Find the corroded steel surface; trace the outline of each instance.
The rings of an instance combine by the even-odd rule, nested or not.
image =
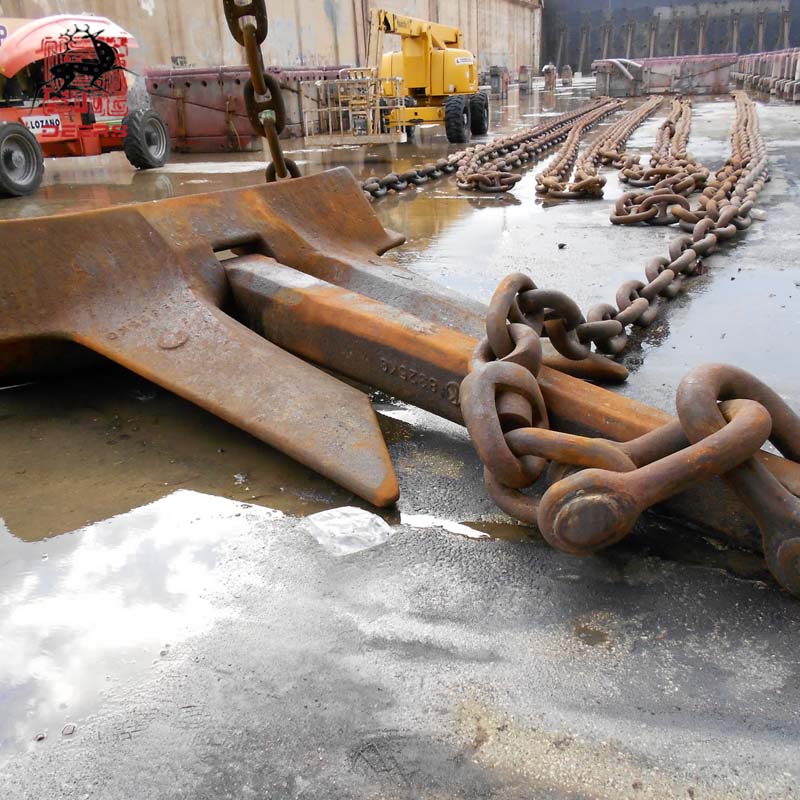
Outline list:
[[[637,96],[649,94],[679,92],[683,94],[721,94],[728,90],[731,77],[731,71],[737,59],[735,52],[718,54],[647,58],[630,61],[626,59],[603,58],[592,63],[592,68],[597,74],[597,91],[612,96]]]
[[[768,93],[793,102],[797,102],[800,85],[800,48],[785,49],[740,56],[731,74],[731,78],[738,87]]]
[[[438,324],[478,334],[485,309],[376,256],[402,242],[402,237],[383,229],[349,171],[342,168],[295,181],[90,212],[0,223],[0,243],[8,256],[0,266],[0,379],[61,367],[81,354],[75,344],[118,362],[246,430],[379,506],[397,498],[396,480],[374,417],[363,395],[316,371],[256,336],[219,309],[230,301],[227,280],[216,254],[235,248],[273,255],[280,262]],[[625,371],[596,356],[588,362],[568,365],[580,374],[619,381]],[[360,442],[355,452],[365,456],[342,462],[341,452]]]
[[[268,248],[307,269],[359,285],[380,271],[369,259],[400,240],[382,229],[347,170],[341,170],[285,185],[210,195],[0,224],[0,243],[6,255],[0,265],[0,362],[7,375],[32,368],[49,353],[36,345],[43,340],[68,340],[110,358],[249,432],[378,505],[392,504],[398,493],[396,478],[372,409],[362,394],[309,366],[252,333],[218,308],[227,301],[226,278],[214,251],[247,244]],[[338,203],[354,200],[350,214],[341,215]],[[352,454],[343,464],[342,450]],[[329,223],[336,217],[336,232]]]
[[[677,396],[678,423],[666,419],[661,426],[621,444],[551,431],[550,408],[563,406],[545,402],[540,377],[543,369],[540,335],[551,335],[556,322],[563,329],[578,331],[581,319],[560,293],[539,290],[530,278],[519,273],[504,280],[495,292],[487,317],[486,335],[473,352],[469,374],[461,384],[461,412],[482,462],[487,490],[502,510],[527,524],[535,524],[552,546],[575,555],[588,555],[627,538],[645,510],[722,475],[750,511],[760,531],[761,547],[773,576],[786,589],[800,597],[800,464],[796,460],[800,451],[800,419],[777,394],[747,372],[726,364],[696,368],[682,383]],[[544,497],[524,491],[535,486],[550,462]],[[786,458],[768,459],[760,448],[769,439]]]
[[[276,343],[305,358],[463,425],[463,405],[459,385],[466,374],[478,339],[428,322],[386,305],[300,273],[261,256],[246,256],[228,261],[225,266],[242,320]],[[527,393],[544,412],[554,431],[537,429],[537,451],[576,464],[620,470],[620,465],[645,465],[689,444],[677,420],[664,413],[548,368],[546,356],[538,375],[538,389],[529,379]],[[747,547],[759,549],[760,531],[729,490],[718,479],[697,487],[695,480],[682,482],[680,496],[667,492],[663,510]],[[758,459],[787,486],[800,492],[800,468],[796,463],[760,452]],[[507,425],[532,424],[509,393],[498,406],[500,421],[495,434]],[[485,396],[486,413],[474,428],[480,440],[487,441],[496,419],[494,383]],[[511,325],[521,342],[532,332],[522,325]],[[591,440],[562,431],[605,437]],[[529,517],[517,514],[535,525],[536,513]],[[518,506],[502,506],[513,514]],[[530,447],[530,439],[519,446]]]

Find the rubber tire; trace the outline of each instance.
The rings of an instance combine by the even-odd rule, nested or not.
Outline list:
[[[444,108],[445,128],[448,141],[453,144],[465,144],[469,142],[471,134],[470,107],[467,96],[459,95],[453,95],[446,98]]]
[[[127,129],[127,135],[124,141],[124,150],[126,157],[132,166],[140,170],[152,169],[164,166],[170,158],[171,144],[168,129],[166,123],[159,113],[151,109],[140,109],[132,112],[124,119],[123,124]],[[164,138],[163,149],[160,153],[154,153],[146,137],[147,129],[154,124],[161,127],[161,134]]]
[[[41,147],[35,136],[22,124],[9,122],[11,123],[0,123],[0,155],[2,152],[4,143],[9,136],[18,136],[23,138],[30,147],[31,153],[35,163],[27,162],[33,167],[34,172],[30,180],[23,184],[18,183],[6,170],[6,165],[0,156],[0,196],[9,197],[20,197],[30,195],[37,191],[41,184],[44,173],[44,162]]]
[[[408,144],[413,143],[415,140],[418,126],[414,124],[403,126],[403,130],[406,134]],[[403,104],[405,107],[412,108],[418,106],[416,99],[407,95],[403,100]]]
[[[471,118],[471,131],[472,135],[477,136],[487,135],[489,128],[489,97],[485,93],[481,92],[470,97],[469,101]]]

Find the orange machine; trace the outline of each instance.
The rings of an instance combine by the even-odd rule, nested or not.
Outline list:
[[[20,196],[34,193],[42,182],[45,157],[91,156],[122,149],[133,167],[144,169],[162,166],[170,155],[170,141],[166,123],[157,113],[149,109],[129,110],[127,52],[137,45],[133,36],[106,18],[86,15],[58,15],[35,20],[0,19],[0,196]]]

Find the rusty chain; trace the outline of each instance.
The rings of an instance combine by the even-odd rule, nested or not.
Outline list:
[[[617,201],[611,220],[613,224],[636,224],[643,222],[652,225],[674,224],[675,220],[666,210],[667,195],[687,197],[703,188],[711,173],[707,168],[694,160],[687,150],[692,120],[692,104],[688,98],[674,98],[669,115],[659,129],[651,156],[649,169],[639,165],[639,157],[627,157],[619,174],[621,182],[637,188],[649,187],[653,189],[652,194],[664,196],[656,202],[649,192],[627,192]]]
[[[502,510],[524,523],[537,526],[551,546],[574,555],[588,555],[624,539],[645,510],[703,481],[721,474],[752,512],[760,528],[767,565],[778,582],[790,592],[800,597],[800,486],[786,486],[754,457],[768,438],[785,457],[800,462],[800,419],[776,393],[746,371],[727,365],[708,365],[695,369],[682,381],[677,394],[678,419],[637,439],[622,443],[551,431],[546,404],[537,379],[542,361],[541,334],[552,336],[553,323],[575,324],[577,306],[565,294],[537,289],[531,278],[517,273],[502,281],[492,300],[486,323],[486,336],[474,350],[469,373],[461,385],[461,407],[466,426],[484,466],[484,480],[492,498]],[[541,500],[526,491],[539,480],[547,467],[546,488]]]
[[[572,127],[561,148],[551,163],[541,172],[536,175],[536,192],[551,197],[565,199],[574,199],[581,195],[577,192],[568,191],[566,185],[577,159],[580,143],[586,133],[603,119],[623,107],[625,101],[615,100],[610,100],[595,109],[580,120]],[[587,186],[592,183],[588,181]]]
[[[294,161],[284,156],[279,138],[286,125],[286,109],[279,82],[266,71],[261,47],[268,35],[268,15],[265,0],[250,0],[242,4],[236,0],[223,0],[224,12],[229,29],[236,42],[245,49],[247,61],[251,76],[245,85],[244,94],[245,106],[254,132],[267,140],[271,158],[266,171],[266,181],[270,182],[300,176],[300,169]]]
[[[574,128],[582,125],[586,119],[594,117],[598,108],[606,107],[610,101],[606,98],[599,98],[577,110],[559,116],[550,122],[492,143],[488,146],[477,146],[466,151],[460,160],[456,178],[459,189],[489,192],[505,191],[522,178],[518,175],[509,176],[510,170],[533,160],[569,136]]]
[[[755,104],[745,93],[735,92],[736,113],[731,139],[731,154],[726,163],[712,178],[708,179],[696,206],[693,210],[688,199],[667,188],[655,189],[639,206],[639,215],[646,215],[649,223],[668,224],[678,223],[685,233],[674,238],[669,245],[669,256],[652,258],[645,268],[646,282],[633,280],[624,282],[616,292],[615,305],[599,304],[591,308],[586,315],[588,321],[617,320],[626,328],[631,324],[646,328],[658,317],[665,302],[677,296],[682,290],[688,278],[701,274],[703,270],[702,258],[716,250],[720,242],[729,240],[752,225],[754,204],[769,177],[766,149],[760,130]],[[611,355],[619,355],[628,343],[627,332],[619,336],[594,340],[598,350]]]
[[[637,108],[627,113],[610,128],[597,136],[581,155],[575,164],[574,177],[567,188],[549,192],[551,196],[567,199],[596,198],[602,197],[606,178],[597,174],[600,164],[613,165],[620,169],[627,157],[623,149],[625,144],[633,132],[637,128],[657,110],[663,99],[659,97],[651,97]]]
[[[521,179],[520,175],[511,173],[512,169],[520,168],[565,139],[573,125],[608,100],[594,101],[573,111],[561,115],[548,122],[509,136],[499,137],[491,141],[459,151],[430,164],[398,174],[393,172],[382,177],[372,176],[361,183],[367,199],[373,200],[387,195],[390,191],[399,193],[413,186],[419,186],[444,175],[455,173],[458,188],[493,193],[508,191]]]

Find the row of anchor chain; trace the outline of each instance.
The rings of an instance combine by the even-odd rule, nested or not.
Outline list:
[[[398,173],[392,172],[382,177],[372,176],[361,183],[367,199],[375,200],[391,192],[401,193],[412,186],[419,186],[447,174],[457,173],[456,178],[459,188],[466,190],[476,190],[489,193],[509,191],[522,177],[510,171],[531,161],[566,138],[572,125],[595,109],[599,103],[595,101],[574,111],[563,114],[544,124],[527,129],[519,133],[503,137],[459,151],[420,168]]]
[[[567,199],[581,196],[578,192],[568,191],[566,184],[572,172],[578,156],[580,144],[586,133],[603,119],[615,112],[624,106],[624,101],[607,99],[608,100],[573,126],[559,152],[548,167],[536,175],[536,192],[550,197]],[[588,181],[586,186],[594,185],[595,181],[600,179],[595,178]]]
[[[518,273],[505,278],[494,295],[487,318],[486,335],[473,353],[470,372],[461,385],[461,408],[465,422],[484,467],[485,483],[492,498],[502,510],[524,523],[537,526],[551,546],[568,553],[585,556],[616,543],[628,536],[643,511],[715,476],[723,476],[751,512],[760,529],[767,565],[778,582],[796,596],[800,595],[800,480],[783,477],[784,484],[754,456],[768,439],[788,459],[800,462],[800,419],[775,392],[749,373],[734,366],[715,364],[698,367],[685,377],[677,391],[677,420],[632,441],[619,443],[599,438],[595,439],[551,430],[545,401],[537,379],[542,361],[541,334],[551,334],[553,322],[567,323],[564,312],[565,295],[537,289],[531,278]],[[541,499],[527,491],[544,475],[545,490]]]
[[[667,189],[656,189],[640,204],[641,214],[650,215],[650,224],[657,218],[660,224],[678,224],[686,233],[671,239],[668,257],[654,257],[645,267],[646,282],[632,280],[624,282],[616,292],[615,304],[598,304],[587,312],[586,319],[591,322],[615,320],[621,322],[625,330],[632,325],[647,327],[659,316],[666,301],[674,298],[684,289],[688,278],[702,274],[704,257],[718,250],[720,243],[736,237],[739,232],[750,227],[754,218],[763,218],[763,213],[754,209],[754,204],[769,177],[769,172],[765,145],[761,135],[755,103],[744,92],[734,92],[736,111],[731,140],[731,154],[726,163],[712,178],[708,179],[696,207],[692,208],[688,199]],[[610,355],[619,355],[628,344],[628,333],[624,332],[606,339],[593,339],[597,350]]]
[[[250,75],[244,89],[245,107],[254,132],[267,140],[271,158],[266,171],[267,182],[300,176],[300,169],[294,161],[284,156],[279,137],[286,125],[286,109],[279,82],[275,77],[266,72],[261,47],[268,35],[268,15],[265,0],[254,0],[241,4],[234,0],[223,0],[224,12],[229,29],[236,42],[245,49]]]
[[[655,145],[651,153],[649,168],[643,167],[636,156],[626,158],[619,175],[620,181],[636,188],[651,187],[654,194],[687,197],[703,188],[711,172],[695,160],[687,151],[692,119],[692,104],[688,98],[675,98],[672,103],[671,112],[658,131]],[[636,224],[643,222],[652,225],[674,224],[671,216],[664,211],[666,200],[654,201],[650,192],[634,192],[626,192],[617,202],[611,220],[613,224]]]
[[[476,190],[484,192],[500,192],[509,190],[523,176],[510,174],[510,170],[533,161],[569,136],[572,129],[591,117],[609,102],[607,98],[598,98],[588,105],[564,114],[545,124],[493,142],[488,146],[478,146],[467,150],[459,161],[456,182],[461,190]]]
[[[606,181],[605,177],[598,175],[599,164],[611,165],[621,168],[627,157],[623,147],[634,131],[656,112],[662,102],[662,98],[657,96],[650,98],[635,109],[626,114],[606,131],[596,137],[593,143],[581,154],[576,163],[574,177],[566,191],[549,192],[553,196],[565,199],[601,198]]]

